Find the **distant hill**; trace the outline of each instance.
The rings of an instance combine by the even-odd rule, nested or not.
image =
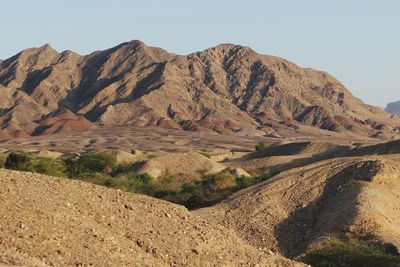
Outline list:
[[[81,56],[71,51],[57,52],[49,45],[25,50],[12,57],[0,62],[0,137],[5,138],[68,131],[83,131],[95,124],[126,126],[150,126],[189,131],[244,134],[267,128],[275,129],[279,125],[295,128],[299,125],[307,125],[330,131],[368,136],[376,136],[381,132],[391,133],[397,131],[396,127],[400,122],[379,108],[367,105],[353,95],[338,81],[327,73],[300,67],[284,59],[272,56],[261,55],[246,46],[224,44],[184,56],[169,53],[159,48],[149,47],[139,41],[131,41],[104,51],[97,51],[85,56]],[[77,117],[66,123],[48,117],[59,114],[59,110],[72,113],[67,116],[69,121],[74,113]]]
[[[398,102],[393,102],[388,104],[385,109],[385,111],[393,114],[400,115],[400,101],[396,101]]]

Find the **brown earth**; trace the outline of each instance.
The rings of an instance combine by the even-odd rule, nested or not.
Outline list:
[[[70,51],[59,53],[48,45],[28,49],[0,63],[0,137],[6,139],[34,134],[84,130],[92,126],[82,118],[67,122],[54,122],[52,127],[46,124],[48,131],[41,132],[43,119],[61,109],[67,109],[97,124],[113,126],[151,126],[179,130],[215,133],[255,134],[268,132],[272,135],[281,135],[282,131],[296,132],[303,130],[311,134],[316,128],[351,136],[375,137],[387,139],[398,135],[399,118],[390,116],[381,109],[367,105],[355,97],[338,81],[327,73],[300,67],[286,60],[277,57],[261,55],[249,48],[240,45],[224,44],[184,56],[169,53],[159,48],[149,47],[139,41],[131,41],[103,51],[97,51],[89,55],[82,56]]]
[[[0,170],[0,265],[9,266],[187,266],[304,266],[275,254],[266,252],[250,245],[232,230],[211,222],[206,218],[189,211],[184,207],[148,197],[129,193],[76,181],[35,174],[4,170]]]

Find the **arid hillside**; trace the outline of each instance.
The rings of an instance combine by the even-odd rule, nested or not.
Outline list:
[[[0,170],[0,198],[1,202],[0,213],[1,218],[0,229],[0,266],[7,266],[216,266],[304,266],[280,256],[260,250],[244,241],[232,230],[211,222],[204,218],[190,212],[185,207],[141,195],[133,194],[86,183],[42,175],[4,170]]]
[[[197,211],[203,217],[214,217],[214,221],[219,223],[229,228],[234,228],[240,236],[255,246],[281,253],[286,256],[292,258],[299,256],[317,246],[322,240],[334,236],[341,238],[374,239],[384,244],[390,244],[400,248],[400,230],[398,226],[400,222],[400,178],[400,168],[398,164],[399,156],[397,155],[349,157],[327,160],[286,171],[263,183],[238,192],[215,207]]]
[[[370,144],[346,144],[317,141],[308,141],[272,145],[255,152],[247,152],[211,151],[159,153],[115,151],[107,156],[51,151],[37,151],[32,154],[10,154],[1,158],[3,166],[12,170],[0,169],[0,265],[19,266],[159,266],[301,266],[305,255],[324,247],[327,241],[334,239],[364,242],[378,253],[375,258],[350,256],[367,263],[373,260],[391,259],[394,264],[382,266],[398,266],[400,242],[400,188],[400,141]],[[14,169],[27,169],[37,172],[47,171],[61,178],[20,171]],[[125,165],[111,165],[113,155]],[[111,164],[100,166],[103,158]],[[337,258],[345,257],[337,251]]]
[[[6,139],[68,131],[84,131],[92,127],[92,123],[113,126],[153,126],[162,128],[213,133],[279,133],[285,128],[296,132],[301,125],[312,126],[306,131],[310,132],[316,127],[321,129],[351,135],[390,138],[397,135],[400,119],[393,118],[381,109],[367,105],[355,97],[338,81],[327,73],[300,67],[282,58],[261,55],[249,48],[240,45],[224,44],[185,56],[172,54],[158,48],[149,47],[139,41],[126,42],[105,51],[97,51],[89,55],[82,56],[70,51],[59,53],[48,45],[37,48],[28,49],[0,63],[0,139]],[[59,117],[61,112],[71,112],[67,119]]]

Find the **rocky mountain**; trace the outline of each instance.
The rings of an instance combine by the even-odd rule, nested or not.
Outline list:
[[[395,101],[397,102],[392,102],[387,105],[385,109],[385,111],[393,114],[400,115],[400,101]]]
[[[131,41],[106,50],[82,56],[70,51],[59,53],[49,45],[28,49],[0,63],[0,139],[67,131],[83,131],[97,124],[115,126],[152,126],[179,130],[224,133],[236,132],[244,134],[260,130],[275,130],[279,127],[297,128],[306,125],[331,131],[377,137],[383,133],[395,133],[400,120],[393,118],[381,109],[367,105],[355,97],[338,81],[327,73],[303,68],[281,58],[258,54],[250,48],[238,45],[224,44],[185,56],[169,53],[159,48],[149,47],[139,41]],[[49,121],[55,122],[61,110],[68,113],[69,126],[48,126]]]

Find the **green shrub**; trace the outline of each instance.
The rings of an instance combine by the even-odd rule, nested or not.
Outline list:
[[[236,185],[235,178],[229,169],[226,169],[222,171],[207,178],[203,180],[203,185],[207,187],[208,190],[219,191],[217,190],[222,190],[234,187]]]
[[[128,172],[132,165],[133,164],[125,163],[117,163],[113,169],[112,173],[110,174],[113,176],[115,176],[119,174]]]
[[[126,176],[128,180],[136,180],[141,182],[145,184],[149,184],[153,179],[149,174],[145,173],[141,174],[140,173],[130,172],[132,173],[128,173]]]
[[[390,267],[395,266],[400,266],[400,256],[391,254],[385,252],[380,249],[368,245],[359,241],[354,240],[344,241],[334,239],[326,243],[324,248],[308,252],[302,259],[302,261],[315,267],[326,267],[347,266],[351,267],[380,266]]]
[[[258,151],[264,150],[266,147],[266,145],[264,141],[260,141],[255,147],[255,150]]]
[[[159,183],[156,184],[154,196],[165,200],[183,205],[190,209],[194,209],[209,206],[222,200],[234,192],[239,190],[259,183],[268,179],[278,172],[272,172],[269,174],[265,174],[254,176],[241,176],[236,178],[232,175],[232,171],[229,169],[225,169],[219,173],[211,175],[204,176],[202,180],[184,184],[180,186],[180,190],[164,189],[167,188]]]
[[[246,188],[251,186],[257,183],[256,180],[257,178],[253,176],[240,176],[236,178],[236,184],[238,188],[239,189]]]
[[[0,168],[4,168],[4,167],[6,160],[6,156],[2,154],[0,154]]]
[[[140,193],[151,195],[155,194],[155,191],[152,177],[146,173],[142,174],[132,172],[126,174],[115,177],[103,177],[102,179],[98,179],[95,183],[103,185],[110,187],[122,189],[129,192]]]
[[[232,193],[236,185],[235,178],[231,173],[229,169],[227,169],[219,173],[212,175],[205,176],[201,181],[197,181],[192,183],[186,183],[181,186],[179,192],[173,193],[170,191],[160,191],[156,192],[156,196],[175,203],[181,204],[185,206],[190,209],[200,208],[211,205],[222,200]]]
[[[256,175],[252,176],[240,176],[236,178],[236,190],[238,190],[249,187],[267,180],[268,179],[282,172],[284,170],[278,169],[276,169],[267,174]]]
[[[4,164],[5,168],[10,169],[23,171],[27,171],[34,172],[33,164],[32,160],[33,156],[27,153],[23,152],[13,152],[8,155],[8,156]]]
[[[55,160],[51,158],[41,158],[41,157],[35,159],[34,168],[34,172],[45,174],[53,176],[62,177],[66,176],[66,172],[65,165],[60,161]]]
[[[8,156],[4,164],[5,168],[16,170],[45,174],[55,176],[65,176],[65,167],[63,163],[50,158],[41,157],[37,157],[32,154],[24,152],[11,152]]]
[[[112,174],[115,168],[118,166],[116,158],[114,155],[107,154],[103,153],[97,154],[85,154],[75,160],[64,160],[67,167],[69,177],[74,178],[89,178],[96,173],[105,173]]]

